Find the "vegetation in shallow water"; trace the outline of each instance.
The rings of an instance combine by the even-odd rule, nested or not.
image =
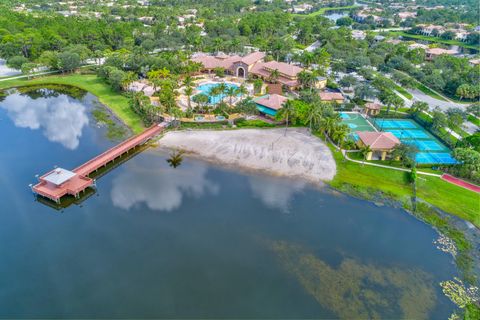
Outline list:
[[[77,99],[82,99],[88,92],[77,87],[65,85],[49,84],[45,84],[43,85],[37,85],[25,86],[16,88],[17,91],[23,94],[33,95],[37,94],[44,98],[48,94],[56,95],[60,94],[64,94]]]
[[[92,114],[95,119],[97,123],[106,125],[107,131],[107,138],[111,140],[121,140],[127,134],[127,130],[112,119],[110,115],[104,110],[100,108],[97,108],[92,111]]]
[[[402,314],[402,318],[423,319],[429,318],[429,314],[435,305],[435,291],[430,275],[421,270],[379,266],[371,264],[364,264],[356,260],[348,258],[343,260],[337,268],[332,267],[304,247],[283,241],[270,241],[269,246],[278,257],[283,267],[295,277],[310,295],[324,307],[331,310],[341,319],[364,318],[398,318]]]

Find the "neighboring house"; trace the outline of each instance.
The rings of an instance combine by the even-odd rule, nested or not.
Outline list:
[[[425,50],[426,54],[426,60],[432,60],[441,55],[445,54],[449,55],[453,55],[457,54],[457,51],[453,50],[449,50],[440,48],[429,48]]]
[[[369,146],[371,150],[366,156],[366,160],[386,160],[387,156],[389,156],[396,146],[400,144],[400,140],[393,135],[392,133],[388,132],[377,132],[359,131],[355,133],[358,135],[357,145],[361,148]]]
[[[480,65],[480,59],[471,59],[470,61],[469,59],[469,63],[471,66],[475,66]]]
[[[370,102],[365,104],[364,109],[365,114],[370,116],[374,116],[379,114],[382,107],[383,106],[377,103],[372,103]]]
[[[424,44],[418,43],[413,43],[408,46],[408,50],[420,49],[424,49],[424,50],[428,49],[428,46]]]
[[[326,77],[318,76],[317,78],[316,76],[315,88],[318,89],[324,89],[326,87],[327,83],[327,79]]]
[[[407,19],[408,18],[414,18],[418,15],[417,14],[416,12],[399,12],[398,15],[399,18],[403,21]]]
[[[321,101],[328,102],[334,102],[339,103],[339,104],[344,102],[344,97],[341,93],[337,92],[320,92],[319,94]]]
[[[260,111],[259,112],[263,114],[271,117],[275,117],[279,109],[281,109],[283,105],[288,99],[287,97],[281,95],[275,94],[271,94],[264,96],[254,100],[257,105],[257,109]]]
[[[366,33],[364,31],[360,30],[352,30],[351,34],[353,39],[360,40],[364,40],[366,37]]]
[[[135,81],[130,84],[128,88],[129,91],[136,92],[143,92],[146,96],[151,97],[155,92],[154,87],[149,84],[146,80],[138,80],[140,81]]]

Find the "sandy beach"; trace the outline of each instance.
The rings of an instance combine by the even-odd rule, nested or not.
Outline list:
[[[284,137],[285,129],[251,129],[216,131],[182,131],[168,132],[159,142],[160,149],[165,147],[182,150],[188,153],[196,155],[207,160],[214,161],[229,166],[237,167],[246,170],[253,170],[277,176],[297,177],[316,184],[333,179],[336,172],[336,165],[330,150],[320,139],[310,135],[306,129],[291,128]]]

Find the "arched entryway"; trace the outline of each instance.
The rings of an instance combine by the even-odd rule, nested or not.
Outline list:
[[[238,67],[237,70],[237,74],[236,76],[238,77],[245,78],[245,73],[246,75],[245,69],[242,67]]]

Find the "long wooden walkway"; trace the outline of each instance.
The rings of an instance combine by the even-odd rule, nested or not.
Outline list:
[[[162,123],[153,125],[141,133],[126,140],[79,166],[72,171],[73,176],[64,181],[58,185],[50,182],[47,178],[55,174],[57,169],[50,171],[39,178],[39,183],[32,187],[33,192],[56,202],[60,202],[60,198],[68,194],[78,197],[81,192],[94,184],[94,180],[88,177],[93,172],[113,161],[138,146],[143,144],[164,130],[168,123],[163,121]]]
[[[119,157],[133,148],[144,143],[159,133],[164,129],[165,125],[161,124],[152,126],[140,134],[132,137],[115,146],[94,158],[86,162],[72,171],[76,173],[81,176],[87,176],[93,172],[97,170],[111,161]]]

